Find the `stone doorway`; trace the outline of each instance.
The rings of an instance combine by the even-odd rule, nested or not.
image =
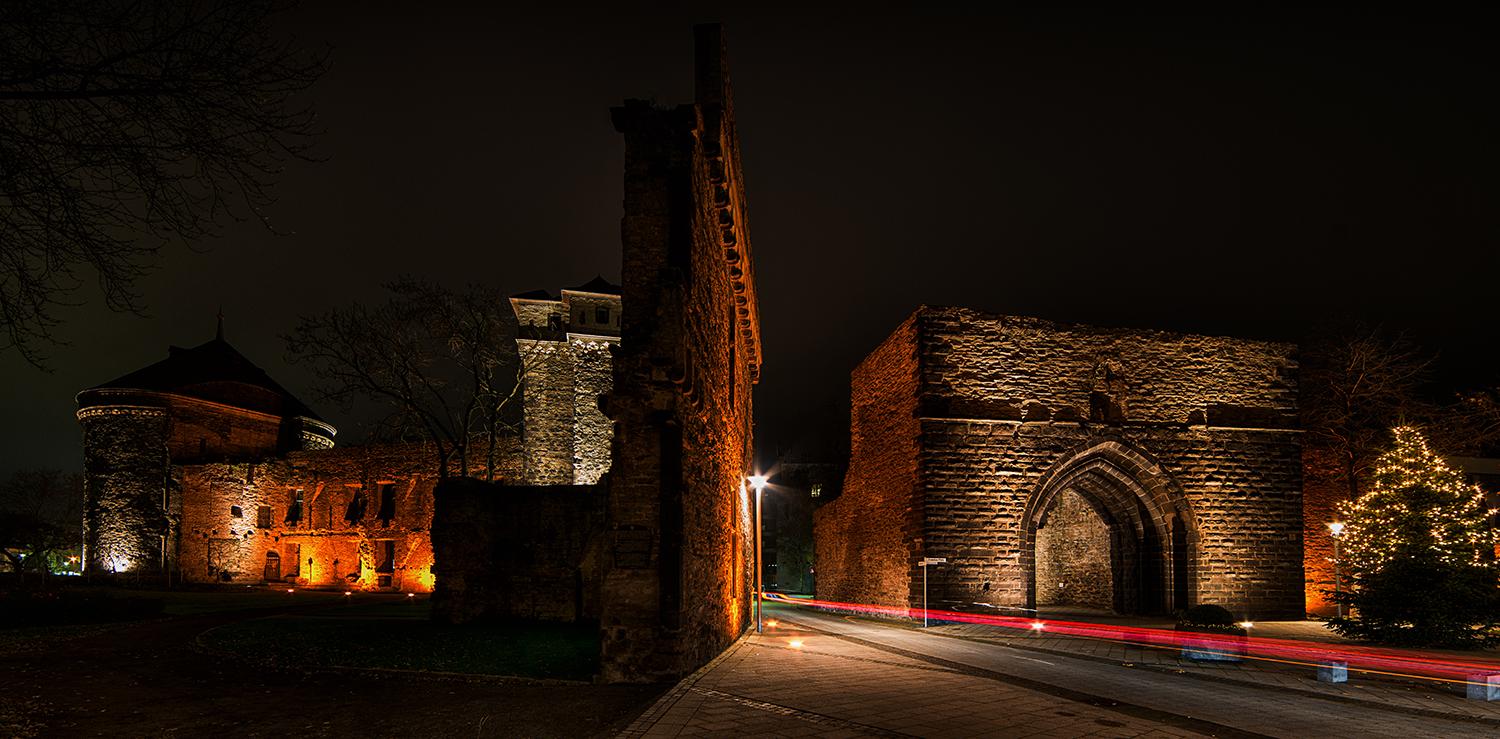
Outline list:
[[[1093,439],[1066,454],[1043,476],[1030,497],[1023,519],[1025,543],[1022,559],[1026,572],[1029,607],[1070,606],[1101,609],[1127,615],[1159,615],[1190,606],[1194,597],[1193,556],[1198,540],[1189,523],[1194,520],[1183,492],[1151,456],[1121,438],[1107,437]]]

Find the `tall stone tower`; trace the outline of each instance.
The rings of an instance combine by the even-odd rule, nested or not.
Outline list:
[[[594,485],[609,468],[612,425],[599,408],[599,398],[610,391],[612,383],[612,347],[620,342],[621,310],[621,288],[599,277],[582,286],[563,289],[557,300],[543,289],[510,298],[518,320],[518,350],[525,373],[522,381],[524,406],[523,445],[525,485]]]
[[[168,359],[79,393],[77,415],[84,430],[85,478],[84,565],[105,572],[170,569],[177,552],[181,517],[180,464],[254,460],[298,450],[331,448],[335,430],[224,340],[222,319],[215,339],[190,349],[170,347]]]
[[[603,677],[610,681],[651,681],[689,673],[727,646],[748,624],[753,566],[752,501],[744,480],[752,471],[751,390],[761,366],[759,323],[744,194],[722,26],[696,26],[696,102],[667,110],[643,100],[629,100],[610,112],[625,141],[624,216],[622,220],[622,300],[626,307],[606,413],[615,423],[608,505],[612,535],[602,591]]]

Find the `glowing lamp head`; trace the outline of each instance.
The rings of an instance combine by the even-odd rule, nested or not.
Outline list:
[[[1342,535],[1345,529],[1345,524],[1341,522],[1328,523],[1328,525],[1331,535],[1336,536]]]
[[[761,492],[768,483],[768,476],[755,475],[747,478],[752,487],[757,493]]]

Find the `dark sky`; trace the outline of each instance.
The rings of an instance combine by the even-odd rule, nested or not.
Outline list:
[[[310,376],[284,362],[283,334],[303,315],[382,298],[381,283],[407,273],[457,286],[478,281],[512,293],[618,278],[623,145],[607,109],[632,96],[673,104],[692,101],[692,23],[726,23],[763,329],[764,367],[755,398],[761,450],[803,442],[847,403],[849,371],[920,304],[952,305],[1073,322],[1291,341],[1327,313],[1347,311],[1403,329],[1438,358],[1443,379],[1456,386],[1500,385],[1500,343],[1497,339],[1497,66],[1487,20],[1431,9],[1387,15],[1266,15],[1249,9],[1145,14],[1075,10],[944,10],[754,4],[752,10],[702,3],[634,12],[560,3],[521,16],[496,4],[312,3],[282,19],[311,47],[332,46],[335,67],[309,94],[329,132],[317,147],[328,162],[287,168],[271,221],[296,235],[275,238],[251,224],[197,250],[171,246],[142,287],[151,317],[110,314],[86,291],[87,304],[66,310],[51,374],[38,373],[11,351],[0,356],[1,474],[22,466],[82,467],[74,394],[213,337],[215,311],[223,305],[229,342],[306,400]],[[364,437],[355,420],[320,406],[346,444]]]

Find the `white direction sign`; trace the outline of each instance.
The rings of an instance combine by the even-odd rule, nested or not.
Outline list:
[[[947,562],[947,558],[924,558],[924,559],[919,566],[925,566],[935,564],[942,564]]]

